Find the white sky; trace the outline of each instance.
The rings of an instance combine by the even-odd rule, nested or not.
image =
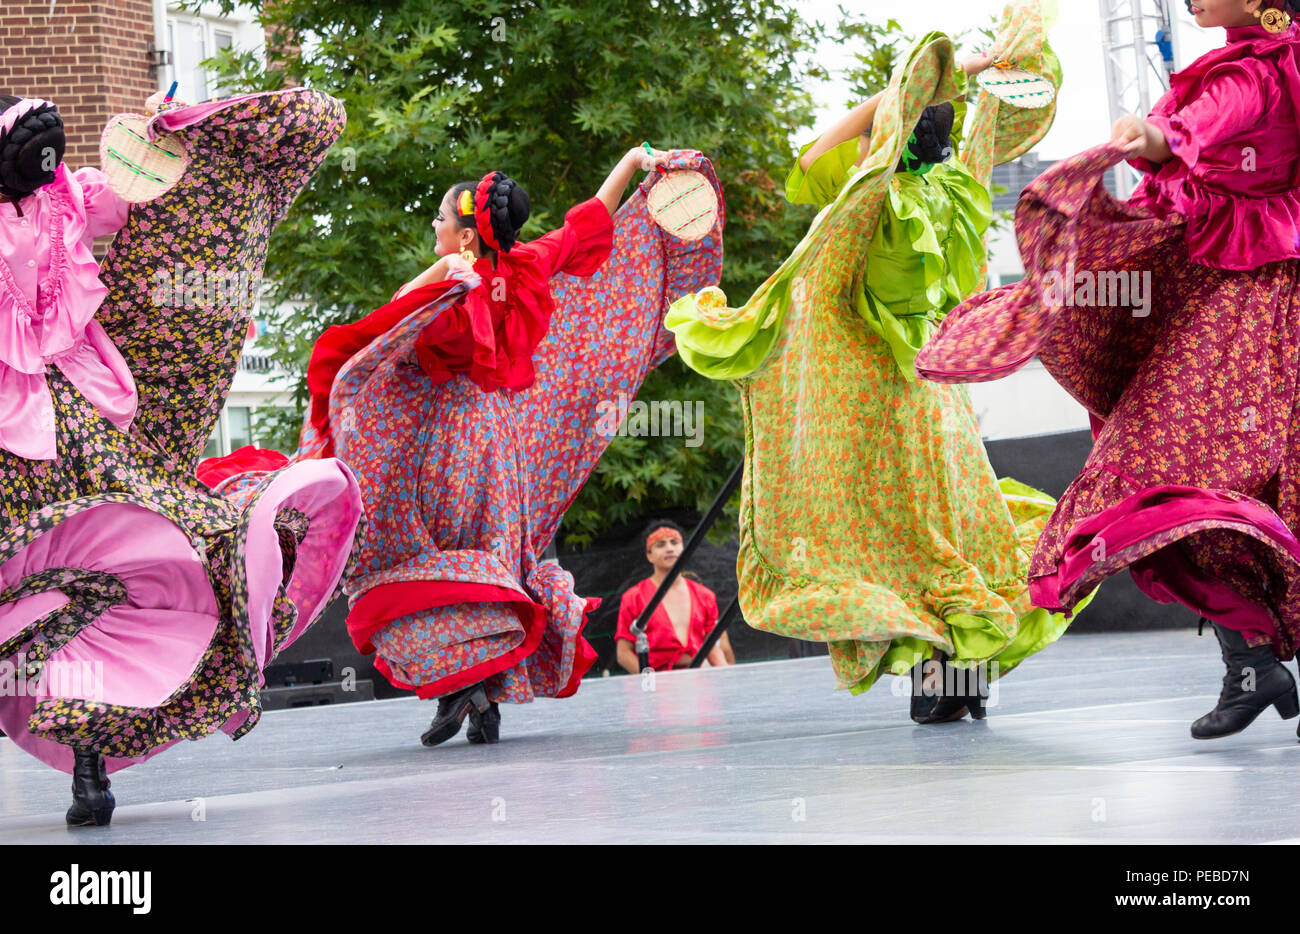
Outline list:
[[[1101,43],[1100,4],[1095,0],[1059,0],[1060,19],[1049,38],[1062,63],[1064,78],[1056,123],[1036,150],[1043,159],[1057,159],[1079,152],[1108,138],[1110,122]],[[909,36],[917,37],[935,29],[955,35],[965,30],[984,27],[1005,8],[1002,0],[808,0],[796,0],[804,17],[833,25],[839,21],[837,9],[840,5],[883,21],[895,18]],[[1176,66],[1180,68],[1226,40],[1222,29],[1206,30],[1197,27],[1183,4],[1174,0],[1181,49]],[[817,123],[819,129],[837,117],[850,103],[848,81],[838,79],[813,88],[819,104]],[[852,61],[836,44],[818,56],[834,71],[840,71]]]

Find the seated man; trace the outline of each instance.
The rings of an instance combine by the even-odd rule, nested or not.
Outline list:
[[[650,647],[649,664],[655,671],[688,665],[718,621],[718,609],[714,592],[683,574],[676,579],[647,623],[646,632]],[[671,521],[657,520],[647,527],[645,538],[646,557],[654,569],[650,577],[625,592],[622,598],[616,633],[617,662],[630,673],[639,672],[632,625],[653,596],[680,556],[683,546],[683,531]],[[724,666],[730,663],[726,646],[727,637],[725,633],[706,657],[711,666]]]

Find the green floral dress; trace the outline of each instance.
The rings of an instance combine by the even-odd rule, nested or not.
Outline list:
[[[796,167],[786,188],[789,198],[824,205],[804,241],[743,308],[730,308],[721,290],[709,289],[677,301],[666,321],[687,364],[710,377],[733,379],[741,393],[747,436],[738,573],[744,617],[756,628],[828,644],[838,682],[856,692],[867,690],[882,672],[904,674],[939,648],[963,666],[992,661],[989,677],[997,677],[1060,637],[1068,618],[1032,606],[1026,589],[1030,555],[1055,502],[1050,496],[1009,479],[998,480],[989,463],[965,388],[917,381],[911,361],[947,311],[984,284],[986,259],[982,238],[992,216],[988,188],[994,161],[1007,161],[1029,149],[1050,127],[1055,108],[1013,111],[981,92],[969,117],[962,154],[922,176],[894,173],[909,134],[927,105],[961,97],[967,86],[948,37],[926,35],[898,70],[877,111],[867,157],[858,168],[856,139],[826,153],[805,174]],[[1021,0],[1008,7],[1001,43],[1016,64],[1059,78],[1059,68],[1044,41],[1050,14],[1046,4]]]

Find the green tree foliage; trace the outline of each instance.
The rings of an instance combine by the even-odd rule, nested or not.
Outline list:
[[[623,152],[647,139],[660,148],[697,148],[712,158],[727,197],[726,259],[722,287],[740,302],[786,257],[811,222],[811,209],[787,205],[781,193],[793,152],[792,136],[812,122],[813,100],[807,85],[826,75],[817,50],[827,41],[860,45],[864,92],[886,81],[902,34],[895,22],[878,28],[841,10],[842,27],[829,37],[824,26],[800,19],[796,0],[579,0],[255,0],[253,4],[274,45],[271,55],[226,51],[213,63],[226,93],[305,84],[341,98],[349,113],[347,130],[273,239],[266,269],[268,306],[292,309],[260,341],[294,377],[298,409],[259,422],[259,437],[292,451],[305,403],[304,372],[313,342],[326,327],[367,315],[434,259],[433,217],[446,188],[497,167],[520,180],[532,196],[533,216],[522,237],[533,237],[557,224],[568,206],[591,196]],[[564,521],[565,542],[580,547],[611,527],[648,514],[707,505],[744,451],[738,399],[733,387],[697,376],[674,358],[649,377],[638,398],[704,403],[703,445],[688,448],[681,438],[617,437]]]
[[[780,188],[791,156],[789,133],[811,121],[812,103],[801,62],[811,59],[817,30],[800,19],[789,2],[758,0],[524,2],[516,0],[277,0],[258,5],[268,35],[294,37],[268,69],[259,54],[224,53],[216,65],[226,92],[305,84],[341,98],[350,116],[346,132],[273,240],[267,265],[268,305],[293,308],[261,341],[297,379],[297,400],[306,401],[301,380],[313,341],[328,326],[364,316],[435,259],[431,224],[442,195],[451,185],[499,167],[519,180],[531,193],[534,209],[525,240],[555,226],[569,206],[592,195],[623,152],[647,139],[660,148],[696,148],[712,158],[728,198],[724,289],[744,297],[781,261],[811,220],[808,211],[786,205]],[[640,398],[700,400],[705,404],[704,444],[686,449],[681,438],[617,438],[565,522],[569,544],[583,544],[615,522],[653,511],[707,503],[741,455],[743,439],[735,390],[697,376],[673,359],[645,383]],[[291,450],[301,411],[276,426],[275,443]]]

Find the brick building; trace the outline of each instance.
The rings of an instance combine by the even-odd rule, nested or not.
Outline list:
[[[64,118],[68,142],[66,161],[72,166],[98,163],[99,132],[114,114],[142,109],[144,100],[159,87],[158,66],[154,60],[155,38],[154,3],[150,0],[6,0],[0,7],[0,32],[5,38],[0,47],[0,91],[18,96],[46,98],[55,102]]]
[[[67,138],[65,161],[71,168],[100,165],[99,142],[103,126],[116,114],[142,111],[147,96],[178,81],[178,98],[193,103],[219,96],[219,90],[201,63],[226,47],[253,50],[265,47],[264,35],[250,11],[238,9],[227,17],[210,5],[193,12],[163,0],[0,0],[0,93],[49,99],[59,107]],[[249,346],[206,454],[220,454],[257,439],[252,434],[253,411],[263,406],[286,404],[270,361]],[[104,250],[111,237],[97,246]]]
[[[0,5],[0,93],[41,97],[54,101],[64,119],[68,138],[67,162],[73,167],[98,163],[99,134],[106,122],[117,113],[141,111],[146,97],[178,80],[180,97],[194,103],[217,95],[201,63],[222,48],[255,49],[264,46],[264,36],[250,11],[238,9],[227,17],[209,5],[197,12],[183,11],[165,0],[4,0]]]

